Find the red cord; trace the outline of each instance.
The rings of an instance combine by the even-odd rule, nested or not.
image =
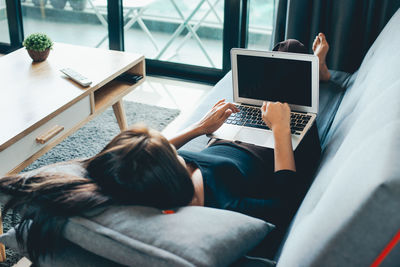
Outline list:
[[[382,251],[374,261],[371,265],[370,267],[378,267],[388,255],[397,244],[400,240],[400,229],[395,236],[393,238]]]

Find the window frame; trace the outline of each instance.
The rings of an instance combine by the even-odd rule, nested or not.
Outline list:
[[[10,43],[6,43],[0,42],[0,53],[8,53],[13,51],[21,47],[22,47],[23,37],[24,39],[22,20],[21,6],[19,0],[6,0],[6,8],[7,16],[9,31]]]

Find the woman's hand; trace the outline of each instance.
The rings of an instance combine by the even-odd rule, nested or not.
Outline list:
[[[288,104],[286,103],[274,102],[264,102],[262,107],[261,108],[262,114],[262,118],[263,120],[272,131],[279,129],[285,130],[289,130],[290,133],[290,108]]]
[[[233,104],[225,101],[225,99],[221,99],[223,100],[218,101],[208,113],[196,124],[196,128],[199,130],[200,134],[210,134],[216,131],[225,121],[229,116],[233,113],[239,112],[239,109]]]
[[[275,145],[274,147],[275,171],[285,170],[289,170],[296,171],[296,169],[293,152],[290,128],[290,106],[286,103],[274,102],[276,103],[268,102],[269,103],[264,102],[261,108],[263,120],[273,132]]]
[[[224,99],[217,102],[209,112],[197,123],[189,127],[174,137],[169,138],[170,143],[178,149],[191,140],[201,135],[206,134],[210,134],[217,130],[231,114],[240,111],[234,104],[225,102]]]

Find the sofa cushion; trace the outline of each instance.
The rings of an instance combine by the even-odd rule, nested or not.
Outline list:
[[[273,229],[273,225],[239,213],[223,210],[201,207],[183,207],[178,209],[172,214],[165,214],[160,210],[153,208],[138,206],[113,206],[105,209],[94,211],[85,217],[74,217],[69,219],[64,231],[64,237],[71,242],[87,251],[119,264],[133,266],[220,266],[228,265],[243,256],[265,237],[267,233]],[[50,165],[21,175],[27,177],[42,172],[60,172],[78,176],[85,176],[86,172],[79,161]],[[13,237],[13,230],[0,238],[7,245],[16,246]],[[53,262],[47,258],[47,261],[58,266],[70,266],[71,261]],[[66,257],[56,257],[57,261]],[[65,255],[64,250],[60,255]]]
[[[89,220],[84,218],[77,218],[71,219],[65,230],[65,237],[69,240],[92,252],[125,265],[146,266],[224,266],[229,264],[241,257],[260,241],[273,227],[263,222],[241,214],[201,207],[187,207],[179,209],[175,214],[164,214],[159,210],[142,207],[114,207]]]
[[[354,84],[347,89],[327,136],[327,142],[316,177],[301,206],[293,222],[279,258],[278,266],[294,266],[301,262],[301,266],[369,266],[398,231],[400,223],[400,167],[398,163],[400,156],[400,60],[400,9],[391,19],[368,52],[354,79]],[[395,267],[395,261],[400,262],[400,255],[392,252],[384,263]]]

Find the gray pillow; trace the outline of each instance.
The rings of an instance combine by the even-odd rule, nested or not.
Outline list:
[[[244,255],[256,245],[275,227],[261,220],[238,213],[230,211],[201,207],[184,207],[177,210],[172,214],[165,214],[160,210],[148,207],[134,206],[113,206],[98,212],[90,217],[76,217],[69,219],[64,232],[64,237],[76,245],[88,251],[119,264],[131,266],[225,266],[231,264]],[[51,166],[40,170],[48,172],[56,170],[75,175],[84,170],[79,168],[79,162],[59,164],[55,168]],[[0,242],[4,242],[6,246],[17,248],[15,241],[15,232],[11,230],[0,238]],[[69,264],[57,262],[59,266]]]

